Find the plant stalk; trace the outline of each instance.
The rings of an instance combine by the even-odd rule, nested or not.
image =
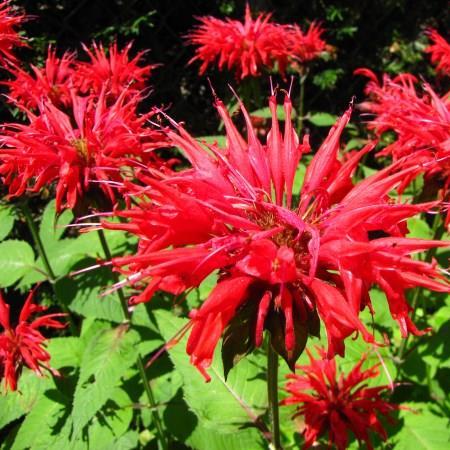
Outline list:
[[[157,409],[157,405],[154,396],[149,380],[147,376],[141,355],[138,353],[136,363],[151,409],[152,416],[156,429],[158,445],[161,450],[168,450],[168,441],[163,426],[162,422]],[[117,292],[125,319],[131,323],[131,316],[126,298],[122,288],[118,288]],[[107,242],[103,229],[98,229],[98,234],[101,245],[106,258],[109,261],[113,258]],[[113,272],[112,273],[113,280],[115,284],[119,281],[117,273]]]
[[[269,414],[271,425],[273,444],[273,448],[276,450],[281,450],[279,415],[278,386],[278,357],[271,344],[271,338],[270,336],[268,341],[267,370],[267,380],[268,396]]]
[[[37,228],[27,201],[20,202],[21,209],[30,232],[38,253],[43,263],[47,278],[51,285],[56,299],[63,312],[67,314],[68,321],[71,332],[75,337],[77,334],[77,330],[71,316],[68,308],[63,301],[60,300],[56,291],[56,277],[51,265]]]
[[[306,72],[305,74],[299,76],[300,85],[299,104],[298,112],[297,129],[297,133],[299,138],[303,128],[304,115],[305,91],[305,84],[307,76]]]

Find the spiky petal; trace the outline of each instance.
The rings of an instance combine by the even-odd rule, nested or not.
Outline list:
[[[414,177],[424,170],[423,164],[403,168],[400,162],[354,185],[351,177],[360,158],[373,148],[373,143],[343,162],[339,159],[340,137],[350,118],[350,108],[337,122],[307,168],[301,191],[293,191],[293,179],[302,153],[309,151],[308,138],[300,142],[290,122],[291,99],[285,98],[286,123],[282,130],[276,116],[276,100],[273,96],[269,101],[272,114],[272,126],[265,143],[259,142],[246,109],[240,105],[247,127],[247,140],[240,134],[222,102],[217,99],[216,106],[227,133],[226,148],[198,143],[179,123],[167,134],[171,142],[182,151],[193,167],[170,177],[146,177],[141,172],[139,184],[127,184],[127,194],[135,199],[135,207],[114,213],[128,222],[103,223],[104,228],[125,230],[139,237],[138,254],[113,259],[113,263],[127,278],[129,284],[142,290],[131,302],[149,301],[155,291],[162,290],[177,295],[189,288],[197,286],[212,272],[219,272],[218,284],[198,310],[191,313],[192,328],[188,346],[191,361],[206,377],[216,344],[224,331],[232,333],[233,319],[246,315],[239,323],[247,323],[248,351],[261,344],[263,329],[271,331],[276,349],[292,367],[303,349],[308,334],[317,334],[319,316],[325,325],[329,344],[329,355],[344,353],[344,339],[358,331],[369,343],[375,340],[358,317],[360,311],[370,304],[369,289],[375,284],[385,291],[393,317],[399,322],[403,333],[421,333],[411,323],[405,290],[420,285],[434,290],[448,292],[450,287],[434,265],[411,259],[411,253],[449,243],[406,239],[405,219],[433,208],[438,203],[416,204],[401,203],[389,197],[390,192],[401,184],[405,177]]]
[[[21,311],[17,324],[13,326],[10,319],[9,306],[5,301],[0,292],[0,325],[2,329],[0,336],[0,380],[4,381],[6,389],[9,389],[13,391],[17,389],[17,382],[23,367],[26,366],[40,376],[43,376],[42,368],[49,370],[54,374],[58,374],[58,372],[50,367],[50,355],[45,349],[45,338],[41,333],[39,329],[43,327],[57,329],[65,328],[64,324],[55,319],[66,316],[62,313],[58,313],[42,315],[32,320],[32,316],[46,310],[46,308],[33,303],[33,298],[34,290],[30,292]]]
[[[302,374],[290,374],[286,376],[289,380],[286,386],[288,397],[282,401],[282,405],[298,405],[295,416],[304,416],[305,427],[303,432],[305,441],[302,449],[309,449],[319,438],[328,436],[328,446],[336,446],[338,450],[346,450],[349,438],[349,433],[353,433],[360,444],[364,442],[369,450],[373,449],[370,437],[370,432],[378,434],[384,441],[388,437],[379,417],[385,418],[398,409],[398,405],[385,401],[382,397],[383,392],[389,390],[388,386],[367,387],[366,381],[379,377],[378,364],[363,371],[362,367],[368,357],[364,354],[361,359],[348,374],[338,373],[336,361],[325,357],[324,349],[318,348],[319,359],[315,357],[308,351],[310,361],[308,365],[296,366]]]

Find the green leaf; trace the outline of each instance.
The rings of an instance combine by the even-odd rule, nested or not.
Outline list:
[[[340,69],[327,69],[319,73],[314,76],[312,81],[314,85],[318,86],[321,90],[331,90],[335,88],[336,84],[339,79],[344,74],[344,70]]]
[[[73,213],[69,210],[65,210],[59,217],[56,215],[55,200],[51,200],[47,205],[42,215],[41,221],[39,229],[39,234],[45,249],[47,250],[49,246],[57,245],[62,236],[66,230],[66,225],[70,224],[73,219]]]
[[[11,205],[6,205],[2,204],[0,207],[0,241],[6,238],[9,234],[13,228],[15,220],[15,208]]]
[[[272,114],[270,108],[271,107],[266,107],[250,112],[250,115],[253,116],[265,119],[270,119],[272,118]],[[286,118],[284,109],[283,105],[277,105],[276,113],[279,120],[284,121]],[[295,110],[292,110],[291,118],[295,118],[296,114]]]
[[[92,449],[99,450],[122,449],[124,450],[136,447],[138,437],[136,432],[132,431],[128,432],[133,415],[132,401],[127,393],[122,388],[115,388],[110,393],[110,398],[102,408],[92,419],[82,436],[72,436],[70,450],[87,450]]]
[[[25,368],[18,382],[18,390],[13,392],[8,392],[5,394],[0,394],[0,429],[4,427],[13,421],[28,413],[32,410],[44,391],[53,383],[50,377],[38,377],[35,373]]]
[[[237,432],[229,433],[222,433],[210,428],[198,424],[197,426],[189,437],[186,442],[193,448],[197,450],[261,450],[269,448],[267,442],[264,442],[260,434],[256,429],[244,429]]]
[[[51,366],[56,369],[59,369],[63,367],[79,367],[83,353],[84,347],[84,341],[78,337],[68,336],[70,337],[56,337],[49,340],[47,346],[47,350],[51,356]]]
[[[407,223],[409,232],[407,237],[413,238],[428,239],[432,239],[433,234],[429,226],[425,220],[417,217],[414,217],[407,220]]]
[[[201,143],[204,143],[212,145],[216,145],[220,148],[225,148],[226,146],[226,136],[222,135],[212,135],[208,136],[203,136],[196,139]]]
[[[111,397],[113,391],[120,383],[122,377],[136,360],[136,346],[138,342],[138,333],[132,330],[128,330],[128,326],[124,324],[112,329],[102,330],[93,336],[87,345],[83,355],[80,373],[74,396],[72,413],[73,425],[73,440],[78,439],[82,430],[95,415]]]
[[[54,384],[52,388],[45,391],[45,393],[41,396],[23,422],[18,432],[11,450],[19,450],[31,448],[33,450],[45,450],[51,448],[56,448],[52,444],[58,437],[62,424],[61,420],[65,413],[68,401],[58,390]]]
[[[26,274],[34,265],[34,253],[28,242],[17,240],[8,240],[0,243],[0,287],[7,287],[12,285]]]
[[[114,284],[109,268],[104,268],[83,274],[74,278],[62,278],[56,285],[58,296],[68,305],[70,310],[82,316],[108,320],[117,323],[121,323],[124,317],[119,300],[116,293],[105,296],[101,296],[102,291],[107,287]]]
[[[442,450],[450,448],[450,440],[449,421],[445,418],[437,416],[424,409],[415,413],[409,410],[400,412],[404,421],[403,425],[399,433],[395,435],[394,439],[397,443],[394,448],[397,450]],[[410,406],[414,409],[414,404]]]
[[[252,356],[244,359],[230,372],[226,382],[220,356],[220,350],[216,349],[214,361],[208,371],[212,380],[207,384],[196,368],[191,365],[185,350],[187,336],[169,351],[170,358],[181,375],[184,381],[184,391],[186,403],[206,428],[212,429],[219,433],[226,433],[237,432],[240,427],[255,421],[267,408],[267,398],[266,385],[262,371],[256,357]],[[168,311],[157,310],[154,314],[163,338],[168,341],[182,328],[186,325],[187,321],[176,317]]]
[[[338,118],[338,116],[327,113],[322,112],[318,112],[310,115],[305,118],[314,125],[320,127],[327,127],[331,126],[335,124]]]

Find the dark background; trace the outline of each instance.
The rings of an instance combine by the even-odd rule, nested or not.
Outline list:
[[[187,65],[194,49],[184,45],[183,37],[196,23],[195,16],[210,15],[243,19],[245,2],[234,0],[66,0],[46,1],[24,0],[14,2],[34,17],[24,26],[27,36],[31,38],[32,49],[24,52],[23,58],[31,62],[42,60],[49,42],[53,42],[60,50],[80,48],[80,42],[88,43],[94,38],[107,42],[117,38],[121,44],[134,39],[136,50],[152,49],[146,57],[148,61],[161,63],[151,80],[154,90],[150,101],[154,104],[171,106],[170,114],[177,119],[186,121],[190,130],[199,135],[217,134],[217,118],[212,107],[212,98],[206,77],[198,77],[198,64]],[[341,113],[353,95],[362,100],[363,79],[352,75],[353,69],[363,66],[376,70],[394,73],[409,71],[431,77],[433,73],[423,52],[427,42],[423,32],[427,26],[436,27],[445,36],[450,20],[449,1],[370,0],[329,2],[318,0],[299,1],[287,0],[274,1],[264,0],[249,1],[252,11],[272,11],[274,20],[283,23],[297,23],[303,26],[314,20],[319,20],[327,30],[324,38],[337,49],[336,58],[330,61],[320,61],[313,64],[306,86],[306,110]],[[233,74],[211,70],[207,74],[219,95],[226,100],[231,97],[226,83],[237,84]],[[269,93],[269,82],[267,77],[260,80],[262,91]]]

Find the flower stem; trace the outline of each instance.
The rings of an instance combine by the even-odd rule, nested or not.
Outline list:
[[[157,405],[154,396],[149,380],[146,373],[142,358],[140,354],[138,354],[136,363],[152,411],[152,417],[156,430],[158,445],[161,450],[168,450],[168,441],[157,409]],[[118,288],[117,292],[125,319],[130,322],[131,320],[131,316],[126,298],[122,288]],[[107,242],[103,229],[99,229],[98,234],[101,245],[106,258],[109,261],[113,258]],[[112,275],[114,283],[118,283],[118,275],[112,271]]]
[[[273,444],[273,448],[276,450],[281,450],[279,418],[278,384],[278,357],[271,344],[271,337],[269,337],[268,346],[268,353],[267,360],[268,364],[267,377],[268,399],[269,409],[269,415],[271,424]]]
[[[299,138],[303,128],[304,113],[305,93],[305,83],[307,76],[306,72],[305,74],[299,76],[300,85],[299,104],[298,112],[297,129],[297,133]]]
[[[36,247],[36,249],[43,263],[47,278],[52,287],[56,300],[61,308],[67,315],[69,326],[71,333],[75,336],[77,335],[77,331],[69,310],[64,302],[60,300],[56,291],[56,277],[51,265],[47,254],[31,212],[31,211],[26,200],[20,203],[20,206],[29,230]]]

